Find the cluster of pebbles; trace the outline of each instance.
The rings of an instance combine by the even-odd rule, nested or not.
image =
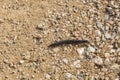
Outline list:
[[[66,1],[66,4],[61,6],[59,10],[55,8],[54,7],[52,11],[49,11],[49,15],[47,16],[48,22],[50,22],[48,30],[52,30],[51,31],[47,33],[50,33],[55,35],[51,37],[51,42],[53,41],[57,41],[67,39],[86,39],[92,44],[90,44],[86,47],[80,47],[82,46],[74,47],[74,46],[69,48],[69,47],[62,46],[61,54],[60,53],[59,48],[55,48],[52,53],[53,57],[57,57],[56,58],[53,62],[55,61],[56,65],[62,68],[64,70],[59,70],[64,72],[63,73],[61,77],[65,76],[60,80],[67,78],[67,79],[80,80],[84,79],[89,80],[87,79],[96,80],[102,79],[109,80],[119,80],[120,72],[120,64],[119,66],[120,60],[120,29],[119,14],[120,16],[119,10],[119,6],[117,2],[118,1],[104,1],[106,2],[98,1],[88,1],[88,2],[83,0],[83,4],[82,2],[80,5],[78,0],[78,4],[74,5],[74,1],[73,4]],[[64,56],[62,54],[66,54],[64,53],[69,53]],[[56,63],[56,62],[58,58],[59,63]],[[57,76],[61,74],[56,74],[56,76]],[[44,26],[42,24],[42,26],[40,28]],[[60,58],[58,57],[62,57],[62,59]],[[68,56],[73,55],[70,57]],[[69,68],[65,68],[68,67],[69,65]]]
[[[65,79],[80,80],[86,79],[87,80],[119,80],[120,78],[120,10],[119,1],[99,1],[101,0],[86,1],[82,0],[77,2],[78,1],[72,3],[68,1],[58,2],[60,6],[58,9],[54,8],[46,15],[47,18],[45,23],[46,23],[50,22],[48,28],[48,34],[55,34],[50,38],[51,42],[53,41],[58,41],[68,39],[85,39],[89,41],[91,43],[87,45],[89,46],[82,46],[80,45],[76,47],[77,46],[62,46],[62,50],[60,47],[58,48],[53,49],[53,51],[50,50],[51,55],[56,59],[52,62],[62,69],[57,71],[58,73],[61,71],[64,73],[60,75],[56,73],[54,78],[56,79],[55,77],[59,76],[63,78],[59,80]],[[56,63],[57,59],[59,61]],[[53,77],[54,76],[52,74],[51,77]],[[39,28],[43,27],[43,25],[40,27]],[[58,67],[54,68],[57,69],[57,68]],[[60,48],[61,50],[58,49]]]
[[[5,80],[13,80],[9,78],[12,77],[17,80],[119,80],[120,78],[120,1],[118,0],[103,0],[105,1],[99,0],[54,0],[49,1],[45,0],[35,4],[43,3],[39,5],[43,10],[46,9],[46,11],[40,14],[44,14],[44,16],[42,16],[40,21],[33,23],[33,29],[32,27],[31,29],[29,25],[32,23],[29,19],[32,19],[33,15],[29,18],[27,23],[24,23],[24,25],[28,25],[28,29],[25,26],[26,32],[27,33],[22,36],[20,36],[25,38],[26,42],[23,41],[23,45],[19,36],[13,36],[13,43],[9,44],[8,45],[9,41],[7,43],[3,44],[0,42],[4,48],[8,49],[8,50],[4,51],[0,50],[0,58],[2,59],[0,67],[0,75],[3,75],[0,79]],[[90,42],[86,44],[70,45],[64,45],[52,48],[47,47],[52,43],[56,41],[67,40],[87,40]],[[0,18],[0,25],[5,23],[4,19]],[[9,49],[10,49],[9,46],[15,48],[10,50],[13,50],[13,53],[9,53]],[[18,51],[19,59],[14,52]],[[19,46],[14,46],[19,42]],[[12,58],[15,59],[16,62],[13,61]],[[8,71],[4,71],[5,69],[6,67]],[[7,56],[11,54],[12,56],[10,57]],[[2,56],[7,57],[7,59],[2,57]],[[18,26],[21,24],[17,24]],[[31,32],[28,30],[32,30]],[[33,7],[35,6],[34,4]]]

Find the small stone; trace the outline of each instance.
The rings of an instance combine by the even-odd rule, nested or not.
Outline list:
[[[4,21],[1,17],[0,19],[0,23],[3,23]]]
[[[97,36],[101,36],[101,34],[100,30],[95,30],[95,35]]]
[[[91,46],[89,46],[88,49],[89,52],[95,52],[95,48]]]
[[[118,54],[119,52],[118,56],[119,54],[120,56],[120,49],[119,47],[116,51]]]
[[[116,50],[115,49],[111,49],[110,52],[111,53],[115,53]]]
[[[103,61],[101,57],[97,56],[95,59],[94,57],[92,61],[96,64],[99,65],[101,65],[103,64]]]
[[[82,55],[84,52],[84,48],[78,48],[77,51],[79,55]]]
[[[73,10],[75,13],[78,12],[78,8],[76,7],[74,7]]]
[[[111,38],[111,35],[109,33],[105,33],[105,38],[107,39]]]
[[[66,78],[75,78],[75,76],[70,73],[67,73],[65,74]]]
[[[59,50],[59,48],[54,48],[53,51],[57,53]]]
[[[105,53],[105,57],[108,58],[110,57],[110,53]]]
[[[23,59],[26,59],[24,60],[30,59],[31,55],[30,57],[30,52],[28,50],[26,53],[22,53]]]
[[[7,64],[9,63],[9,60],[8,59],[4,59],[3,62]]]
[[[97,22],[97,27],[101,29],[102,27],[102,26],[101,22]]]
[[[24,60],[20,60],[19,63],[22,64],[24,63]]]
[[[110,27],[109,26],[105,26],[104,30],[105,32],[109,30]]]
[[[38,23],[37,29],[42,30],[44,29],[44,25],[40,23],[39,25]]]
[[[114,80],[119,80],[119,77],[118,77]]]
[[[120,65],[119,64],[115,64],[110,67],[110,68],[114,70],[119,70]]]
[[[106,13],[104,20],[107,21],[108,21],[109,17],[108,13],[107,15]]]
[[[81,67],[80,62],[80,60],[76,60],[73,64],[74,67],[79,68]]]
[[[72,75],[73,74],[67,73],[65,74],[67,78],[70,78]]]
[[[90,28],[92,27],[92,25],[88,25],[85,27]]]
[[[106,65],[109,65],[110,63],[110,59],[108,58],[107,57],[104,61],[105,66]]]
[[[107,40],[106,39],[104,35],[102,35],[102,39],[101,37],[102,41],[103,41]]]
[[[79,80],[83,80],[83,79],[85,76],[84,75],[80,73],[77,77]]]
[[[45,78],[47,79],[50,79],[51,77],[51,75],[47,74],[45,74]]]
[[[62,60],[64,64],[68,64],[68,60],[65,58],[62,59]]]
[[[32,75],[31,78],[35,78],[35,75]]]
[[[101,40],[100,37],[96,37],[96,41],[100,42],[99,41]],[[98,44],[99,44],[99,43],[98,42]]]

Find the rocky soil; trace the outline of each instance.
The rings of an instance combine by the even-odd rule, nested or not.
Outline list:
[[[0,0],[0,80],[120,80],[120,0]],[[90,44],[67,45],[63,45],[52,48],[47,47],[52,43],[63,40],[88,40]]]

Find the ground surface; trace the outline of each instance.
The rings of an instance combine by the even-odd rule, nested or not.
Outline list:
[[[118,0],[60,0],[0,0],[0,80],[119,80],[120,76],[120,5],[120,1]],[[47,46],[56,41],[66,40],[67,39],[75,39],[84,40],[82,39],[88,40],[91,44],[80,45],[82,44],[76,45],[64,45],[53,48],[48,48]]]

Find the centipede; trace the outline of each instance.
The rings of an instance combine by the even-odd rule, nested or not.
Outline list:
[[[89,43],[89,41],[87,40],[61,40],[63,41],[58,41],[53,43],[48,46],[49,47],[56,47],[62,45],[75,44],[75,45],[78,44],[82,44]]]

